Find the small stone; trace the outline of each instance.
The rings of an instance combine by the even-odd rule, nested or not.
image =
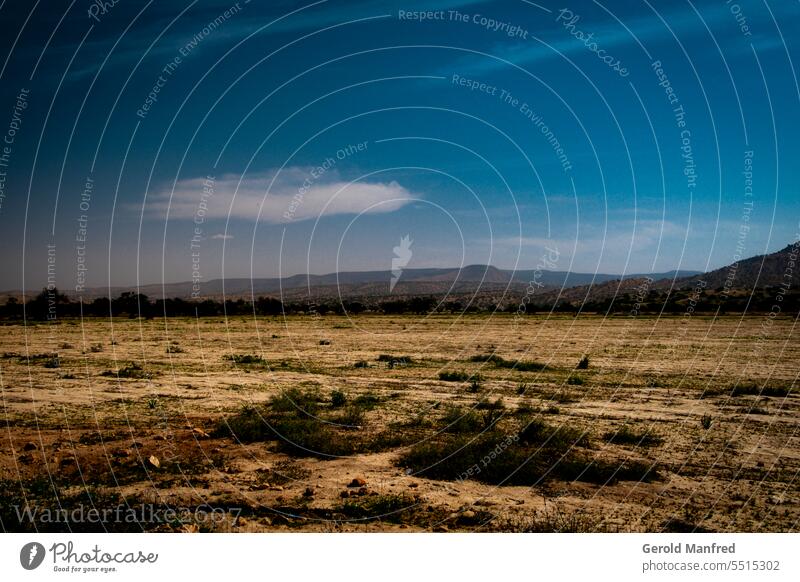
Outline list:
[[[206,432],[200,428],[194,427],[192,430],[193,433],[200,438],[210,438],[210,435]]]
[[[465,519],[466,520],[470,520],[475,519],[476,515],[475,511],[467,510],[461,513],[461,518]]]
[[[367,484],[366,480],[362,478],[356,477],[349,483],[348,487],[354,488],[359,487],[363,487]]]
[[[409,488],[417,488],[419,487],[419,483],[415,482],[413,482],[409,484]]]
[[[308,498],[309,497],[313,497],[315,493],[313,489],[309,487],[307,487],[303,493],[303,496]]]
[[[163,435],[158,434],[153,437],[153,440],[160,441],[165,441],[167,440],[165,436]]]
[[[160,468],[160,461],[155,455],[151,455],[148,460],[151,465],[157,468]]]

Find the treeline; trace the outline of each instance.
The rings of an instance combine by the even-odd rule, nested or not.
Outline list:
[[[260,297],[253,302],[242,299],[190,301],[179,298],[150,300],[146,295],[126,291],[115,299],[97,298],[90,302],[75,301],[55,289],[45,289],[24,305],[13,297],[4,305],[0,305],[0,319],[9,320],[52,320],[61,318],[125,316],[132,318],[237,316],[267,316],[304,314],[315,316],[370,313],[396,315],[407,314],[423,315],[433,313],[450,314],[503,312],[521,314],[549,313],[594,313],[610,315],[641,314],[722,313],[768,313],[777,311],[784,314],[797,314],[800,310],[800,291],[775,288],[763,288],[748,294],[733,295],[713,291],[696,293],[686,290],[656,291],[652,290],[643,297],[627,294],[612,298],[579,302],[561,301],[553,306],[553,302],[528,303],[521,309],[521,298],[508,298],[500,305],[489,300],[473,301],[444,300],[433,296],[381,301],[377,299],[370,303],[355,301],[296,301],[284,302],[272,297]]]

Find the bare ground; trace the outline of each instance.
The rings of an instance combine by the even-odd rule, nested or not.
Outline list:
[[[800,400],[796,382],[800,368],[800,336],[792,319],[752,317],[557,317],[469,316],[395,317],[324,317],[71,321],[0,327],[0,382],[6,430],[0,451],[0,512],[5,530],[357,531],[797,531],[800,512]],[[160,521],[43,522],[44,510],[133,507],[144,503],[167,507],[216,509],[213,522],[186,516]],[[19,519],[20,506],[39,510],[36,520]],[[440,372],[462,373],[462,378],[441,379]],[[299,410],[286,409],[286,394]],[[588,355],[588,368],[574,369]]]

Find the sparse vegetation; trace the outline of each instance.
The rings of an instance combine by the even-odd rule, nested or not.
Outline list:
[[[585,370],[589,368],[589,357],[587,356],[583,356],[582,358],[576,366],[576,369],[581,370]]]
[[[519,360],[507,360],[496,354],[491,354],[487,355],[476,355],[471,357],[469,361],[474,362],[478,362],[489,363],[499,368],[512,369],[519,371],[526,372],[542,371],[546,369],[546,365],[539,362]]]
[[[637,430],[627,423],[622,425],[615,431],[609,431],[605,433],[603,437],[605,441],[612,444],[629,445],[640,447],[648,447],[657,446],[663,443],[663,438],[655,434],[651,431],[647,429],[643,430]]]
[[[151,377],[151,375],[145,371],[143,367],[135,362],[132,362],[116,371],[107,370],[101,374],[102,376],[123,378],[130,379],[146,379]]]
[[[440,371],[438,375],[439,380],[443,381],[454,382],[464,382],[468,380],[472,377],[469,373],[462,371]]]
[[[233,354],[224,356],[224,360],[225,359],[234,363],[238,365],[265,365],[268,363],[261,356],[250,354]]]

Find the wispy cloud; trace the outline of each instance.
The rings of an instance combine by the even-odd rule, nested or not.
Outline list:
[[[248,175],[242,179],[238,175],[228,174],[214,180],[201,177],[179,180],[173,188],[165,187],[149,197],[145,214],[152,219],[190,220],[200,217],[204,220],[229,218],[272,223],[285,223],[343,214],[384,213],[396,211],[418,197],[396,182],[359,181],[349,182],[341,179],[334,169],[320,175],[320,168],[290,167],[278,172],[274,170]]]
[[[663,10],[643,16],[627,21],[618,14],[618,18],[624,23],[625,28],[610,15],[602,20],[589,20],[577,10],[574,14],[581,17],[575,26],[586,34],[590,34],[599,47],[608,50],[639,42],[647,48],[649,43],[661,39],[672,38],[672,34],[661,19],[667,23],[679,39],[688,34],[707,33],[705,25],[714,30],[714,24],[731,15],[725,5],[706,8],[702,13],[703,21],[690,9],[667,12]],[[562,27],[562,22],[555,23],[560,11],[554,10],[552,16],[554,23],[542,30],[532,32],[537,39],[521,43],[500,43],[487,52],[497,58],[470,56],[461,61],[473,73],[486,72],[510,66],[505,61],[521,66],[535,63],[545,59],[560,58],[574,54],[587,53],[587,47]],[[626,53],[620,52],[619,57],[623,58]]]

